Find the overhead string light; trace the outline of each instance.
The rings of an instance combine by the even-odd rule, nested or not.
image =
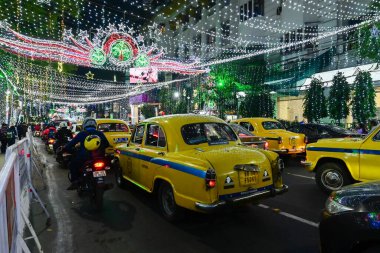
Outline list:
[[[154,44],[150,46],[145,45],[143,36],[133,37],[130,33],[134,33],[132,28],[128,28],[123,24],[119,24],[118,29],[114,24],[109,24],[106,29],[98,28],[94,37],[90,40],[89,35],[87,31],[81,31],[77,37],[72,34],[71,30],[65,30],[62,42],[57,41],[37,39],[14,31],[6,21],[0,21],[0,27],[4,32],[0,34],[0,46],[6,51],[33,59],[44,60],[48,60],[67,63],[82,66],[102,68],[107,64],[108,69],[110,68],[115,71],[125,71],[130,68],[133,64],[137,67],[153,67],[162,72],[171,72],[189,75],[203,74],[206,70],[194,68],[194,64],[187,64],[179,62],[160,60],[164,53],[162,49],[157,48]]]

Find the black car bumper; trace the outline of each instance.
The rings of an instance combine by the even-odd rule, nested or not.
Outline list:
[[[368,217],[368,213],[348,212],[335,215],[331,215],[324,211],[322,215],[323,217],[319,225],[321,253],[344,253],[353,252],[352,250],[362,246],[369,242],[380,241],[380,229],[376,227]]]

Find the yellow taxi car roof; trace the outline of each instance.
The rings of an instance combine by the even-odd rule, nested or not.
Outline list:
[[[116,119],[102,118],[99,118],[95,119],[97,123],[97,124],[108,123],[122,123],[127,124],[127,122],[123,121],[124,120]]]
[[[152,123],[158,123],[162,125],[169,124],[173,124],[177,125],[178,124],[182,125],[186,124],[199,123],[215,122],[226,123],[225,121],[219,118],[212,116],[203,115],[191,114],[178,114],[174,115],[169,115],[150,118],[143,121],[143,122]]]
[[[252,120],[259,122],[268,121],[278,122],[278,120],[271,118],[257,117],[253,117],[251,118],[243,118],[235,120],[234,121]]]

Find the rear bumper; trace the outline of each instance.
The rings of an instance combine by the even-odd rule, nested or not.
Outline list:
[[[275,188],[259,191],[245,195],[227,199],[223,200],[220,200],[210,204],[203,203],[197,202],[195,204],[196,208],[202,211],[207,212],[212,212],[224,206],[231,205],[235,204],[236,203],[253,201],[254,200],[263,198],[273,196],[284,193],[284,192],[288,191],[288,187],[287,185],[283,185],[282,189]]]
[[[300,162],[303,167],[304,165],[304,168],[310,171],[312,171],[313,167],[313,162],[309,162],[309,161],[304,160]]]
[[[305,153],[305,148],[300,148],[298,149],[272,149],[271,151],[281,154],[298,154]]]

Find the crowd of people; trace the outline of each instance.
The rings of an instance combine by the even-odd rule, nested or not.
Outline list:
[[[10,124],[10,126],[9,127],[7,123],[2,123],[0,131],[0,139],[1,147],[0,149],[1,153],[5,153],[7,147],[13,145],[16,141],[17,137],[20,140],[26,136],[27,128],[28,128],[26,124],[25,123],[21,123],[16,126],[14,124]]]

